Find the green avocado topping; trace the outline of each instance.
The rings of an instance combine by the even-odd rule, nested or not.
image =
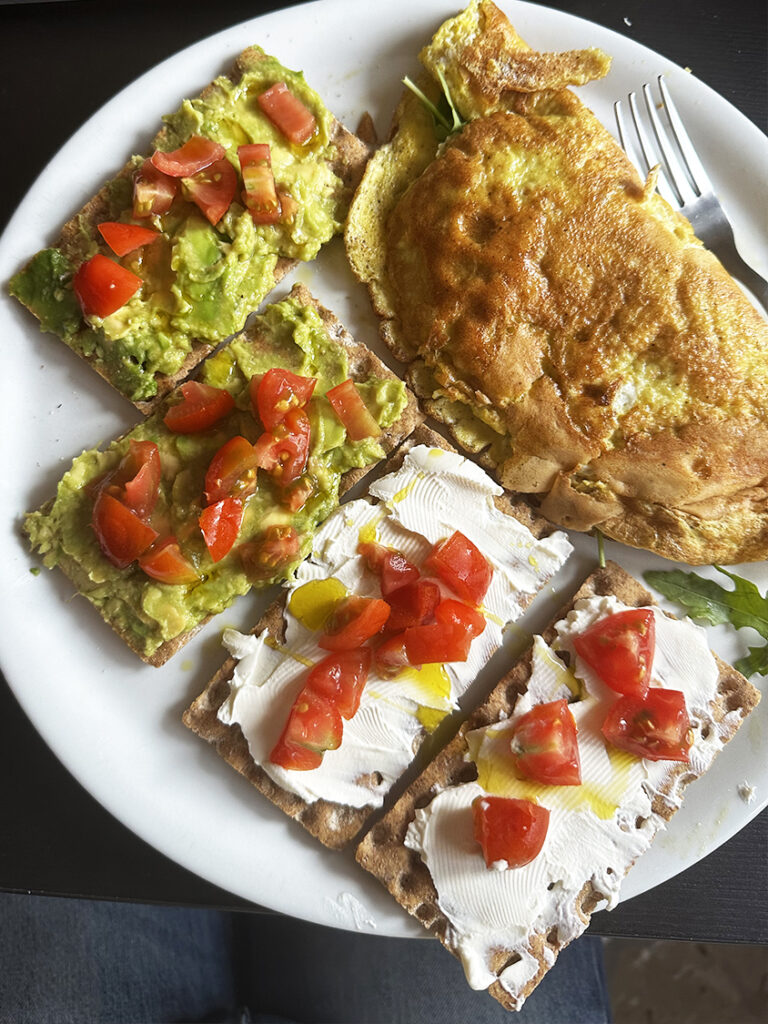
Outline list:
[[[173,375],[182,367],[194,341],[213,346],[241,329],[247,316],[274,286],[274,270],[279,257],[309,261],[340,228],[344,214],[341,183],[329,165],[336,149],[330,139],[332,116],[303,78],[254,46],[241,66],[243,73],[236,83],[222,76],[200,98],[185,101],[177,112],[164,118],[165,128],[155,141],[155,148],[171,152],[194,135],[203,135],[223,145],[240,181],[235,198],[221,220],[213,227],[186,194],[184,181],[169,211],[138,222],[161,232],[163,237],[118,259],[100,236],[92,219],[81,214],[61,247],[42,250],[10,281],[10,291],[38,317],[44,330],[51,331],[95,365],[131,401],[150,400],[157,392],[157,375]],[[121,308],[106,318],[82,314],[71,282],[80,265],[99,251],[142,278],[143,285]],[[273,225],[256,225],[243,203],[237,146],[268,142],[276,187],[292,198],[291,216]],[[256,98],[276,82],[284,82],[315,116],[318,128],[306,145],[293,145],[262,112]],[[131,169],[109,182],[100,195],[99,219],[133,223]],[[131,168],[139,168],[143,158],[133,157]]]
[[[48,568],[61,564],[84,595],[130,643],[149,657],[162,643],[192,629],[204,619],[227,608],[237,596],[288,577],[310,550],[315,528],[338,504],[340,478],[347,470],[372,464],[385,455],[375,438],[351,442],[324,394],[349,376],[346,350],[330,338],[316,310],[289,299],[269,307],[248,332],[225,346],[202,366],[201,381],[228,390],[236,401],[233,410],[214,426],[197,434],[174,434],[165,427],[163,417],[177,395],[123,438],[101,451],[93,449],[78,456],[59,484],[55,501],[25,518],[25,531]],[[300,512],[290,512],[280,500],[280,491],[267,472],[258,471],[258,490],[246,500],[242,526],[235,547],[217,564],[211,560],[198,525],[204,478],[212,457],[225,442],[238,433],[254,443],[263,430],[250,408],[249,379],[279,365],[318,381],[308,408],[312,429],[306,473],[315,485],[313,493]],[[129,449],[129,439],[155,441],[160,453],[163,473],[152,523],[160,533],[176,535],[184,554],[200,574],[200,581],[191,585],[162,584],[150,579],[136,564],[119,570],[103,555],[91,524],[96,480],[116,467]],[[271,526],[291,526],[300,535],[300,549],[294,560],[268,578],[255,581],[247,576],[238,552],[241,545],[257,537]],[[372,378],[360,384],[360,393],[382,429],[392,426],[406,405],[405,385],[393,378]]]

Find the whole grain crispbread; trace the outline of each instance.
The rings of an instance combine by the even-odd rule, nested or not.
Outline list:
[[[429,871],[418,853],[404,845],[405,836],[417,809],[428,806],[437,793],[447,788],[477,779],[476,766],[466,758],[468,750],[465,737],[469,731],[483,728],[509,716],[519,695],[525,691],[532,667],[532,651],[530,647],[481,705],[468,718],[452,741],[443,749],[404,793],[388,813],[370,829],[357,848],[356,857],[360,864],[383,884],[403,907],[436,935],[449,951],[458,956],[456,948],[452,945],[450,921],[439,906],[438,894]],[[629,606],[653,605],[653,599],[643,586],[614,563],[609,562],[586,579],[567,606],[560,610],[542,635],[545,642],[552,643],[556,635],[554,624],[566,616],[578,600],[597,595],[613,595]],[[761,695],[741,674],[717,657],[719,673],[717,697],[712,708],[714,719],[720,724],[728,712],[737,711],[742,715],[738,722],[729,722],[730,728],[724,739],[732,738],[742,721],[758,703]],[[528,934],[529,947],[539,964],[539,970],[521,992],[522,1000],[531,993],[567,943],[561,941],[554,923],[550,930]],[[653,811],[668,821],[676,810],[662,798],[674,788],[685,788],[696,776],[687,765],[676,765],[667,784],[653,800]],[[574,909],[586,928],[591,914],[604,896],[587,881],[577,897]],[[497,980],[489,988],[489,993],[510,1011],[516,1008],[515,1000]],[[514,952],[510,949],[497,949],[491,968],[497,975],[509,964]]]
[[[214,745],[221,756],[278,807],[301,824],[327,847],[338,849],[343,848],[355,838],[375,811],[368,807],[356,808],[321,800],[310,803],[278,786],[262,768],[254,763],[239,725],[226,725],[218,719],[218,711],[229,695],[229,682],[235,666],[235,659],[230,657],[211,680],[205,690],[184,713],[183,722],[201,737]],[[422,424],[417,427],[386,462],[376,468],[375,475],[397,471],[410,448],[421,445],[453,450],[448,442],[439,434]],[[503,494],[494,500],[498,509],[524,523],[538,539],[554,529],[543,518],[534,516],[528,505]],[[285,626],[283,615],[286,598],[282,597],[274,603],[252,630],[255,635],[265,632],[279,643],[283,639]]]
[[[97,225],[102,221],[114,219],[116,215],[114,182],[123,179],[131,179],[141,160],[135,156],[75,214],[63,226],[54,247],[60,250],[77,267],[90,253],[93,239],[99,239]],[[331,124],[330,138],[335,150],[330,166],[340,181],[337,196],[339,215],[342,220],[352,195],[361,177],[370,154],[368,146],[333,117]],[[180,368],[174,374],[156,375],[158,391],[154,397],[132,402],[142,413],[149,414],[162,402],[163,398],[191,373],[194,368],[215,348],[215,344],[193,339],[189,353]],[[227,76],[235,85],[254,64],[268,56],[257,47],[250,47],[240,52]],[[275,286],[300,260],[279,256],[273,274]],[[107,372],[94,355],[88,355],[74,348],[108,383],[112,383]],[[151,149],[168,149],[168,129],[166,125],[153,137]],[[216,82],[211,82],[199,95],[204,100],[216,90]],[[83,334],[89,329],[84,324]]]
[[[322,320],[330,338],[343,347],[347,354],[350,377],[356,380],[364,380],[371,376],[387,379],[397,379],[396,375],[365,345],[354,340],[333,313],[321,305],[304,286],[296,284],[288,296],[297,303],[314,308]],[[145,654],[130,633],[103,615],[111,627],[141,659],[156,667],[162,665],[188,642],[211,618],[206,618],[193,628],[162,644],[150,655]],[[415,397],[407,391],[407,403],[399,418],[377,440],[386,454],[392,452],[414,429],[422,420]],[[84,592],[91,581],[87,572],[76,559],[63,552],[56,564],[74,584],[78,592]],[[374,468],[375,464],[351,469],[342,476],[340,483],[340,494],[344,494]],[[258,342],[258,334],[247,329],[242,337]],[[157,411],[160,416],[171,399],[168,395]],[[53,503],[52,499],[40,508],[40,512],[48,511]]]

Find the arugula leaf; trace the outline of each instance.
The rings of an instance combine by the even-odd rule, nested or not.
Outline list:
[[[718,566],[713,567],[734,583],[733,590],[726,589],[716,582],[682,570],[644,572],[644,579],[666,597],[684,606],[691,618],[710,625],[729,624],[738,629],[748,627],[755,629],[768,642],[768,599],[762,595],[755,584]],[[749,648],[749,654],[735,663],[735,667],[746,676],[758,673],[762,675],[768,674],[768,645]]]
[[[432,115],[435,133],[439,142],[444,141],[468,123],[461,118],[454,104],[442,70],[438,68],[437,73],[442,90],[442,95],[439,101],[440,107],[433,103],[415,83],[407,76],[402,80],[404,85],[414,93]]]

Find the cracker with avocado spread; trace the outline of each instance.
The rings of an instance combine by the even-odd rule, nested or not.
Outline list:
[[[136,156],[65,224],[55,245],[40,252],[11,280],[10,291],[39,319],[42,329],[58,336],[143,412],[148,412],[218,344],[242,328],[248,315],[298,261],[312,260],[324,243],[341,230],[350,196],[368,157],[368,148],[335,119],[299,72],[292,72],[254,45],[240,54],[230,75],[217,78],[196,99],[184,101],[152,142],[153,155],[172,175],[162,172],[143,156]],[[308,137],[290,138],[280,126],[281,108],[268,117],[259,100],[276,88],[283,104],[298,101],[306,119]],[[133,290],[116,309],[103,305],[102,290],[116,273]],[[191,140],[211,163],[196,172],[189,151],[173,166],[162,162],[164,154],[174,153]],[[126,228],[138,228],[158,233],[121,256],[116,254],[138,238]],[[97,225],[117,223],[118,240],[108,245]]]
[[[469,466],[438,433],[421,424],[374,474],[368,497],[341,507],[317,536],[312,555],[286,593],[270,607],[248,637],[228,630],[223,641],[232,653],[183,716],[185,725],[216,748],[219,755],[279,808],[329,848],[340,849],[348,845],[374,815],[403,771],[439,737],[431,735],[462,699],[501,639],[502,620],[516,620],[571,550],[568,542],[520,501],[476,487],[470,508],[488,550],[506,549],[495,570],[501,577],[523,562],[529,570],[516,576],[518,587],[512,596],[501,587],[483,602],[491,606],[479,645],[462,665],[425,664],[419,668],[404,666],[391,678],[379,672],[375,662],[370,666],[357,708],[344,724],[339,749],[327,749],[317,770],[282,771],[267,754],[282,732],[291,703],[307,678],[306,669],[323,658],[316,639],[331,602],[340,599],[358,571],[348,545],[365,537],[387,545],[396,537],[409,558],[429,547],[421,531],[431,532],[424,520],[430,517],[441,531],[447,512],[440,500],[422,507],[422,495],[444,493],[449,521],[466,494],[454,485],[458,476],[472,476]],[[406,528],[398,517],[402,502],[418,488],[407,462],[416,457],[417,478],[428,477],[418,500],[419,513],[404,512]],[[376,583],[363,576],[353,594],[377,594]],[[503,545],[492,523],[505,522]],[[484,504],[491,501],[495,513],[486,518]],[[402,486],[399,471],[412,482]],[[385,636],[396,638],[397,626]],[[329,577],[329,565],[338,566]]]
[[[212,616],[228,607],[237,596],[286,578],[311,548],[314,529],[335,508],[341,495],[410,433],[421,418],[415,400],[402,382],[298,284],[287,299],[267,307],[244,331],[203,363],[198,382],[188,382],[165,398],[154,414],[102,450],[94,449],[77,457],[59,484],[56,497],[25,518],[24,530],[49,569],[58,565],[105,620],[145,662],[161,666]],[[266,426],[259,382],[277,366],[302,380],[317,379],[310,397],[295,398],[290,392],[273,391],[273,424]],[[325,393],[349,381],[367,416],[369,432],[355,441]],[[202,398],[205,416],[221,402],[221,414],[207,426],[192,407],[189,433],[165,425]]]

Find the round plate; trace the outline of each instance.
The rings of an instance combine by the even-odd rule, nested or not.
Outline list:
[[[218,638],[225,625],[248,629],[267,602],[267,596],[245,598],[213,622],[161,670],[142,665],[84,600],[71,600],[71,586],[59,572],[29,573],[35,562],[21,538],[20,516],[49,498],[71,458],[97,441],[122,434],[139,415],[65,346],[38,331],[30,316],[4,293],[0,307],[0,327],[6,347],[14,350],[14,373],[1,380],[4,436],[14,440],[5,479],[0,551],[6,582],[0,601],[2,667],[19,702],[53,751],[73,774],[113,815],[166,855],[215,884],[264,906],[315,922],[393,935],[425,934],[353,860],[352,854],[328,852],[264,799],[180,723],[181,713],[224,659]],[[82,127],[36,181],[0,240],[0,279],[6,281],[33,252],[56,239],[62,220],[80,207],[133,151],[145,150],[161,116],[227,68],[240,50],[255,42],[305,74],[340,120],[354,128],[363,110],[371,111],[380,134],[385,136],[404,74],[418,72],[416,54],[441,21],[456,11],[446,0],[396,1],[374,6],[351,0],[321,0],[297,10],[282,10],[220,33],[173,56],[121,92]],[[609,78],[579,90],[585,101],[609,127],[612,101],[663,72],[735,224],[743,251],[765,275],[768,247],[757,184],[768,161],[768,142],[755,126],[710,89],[662,57],[606,29],[542,6],[510,2],[502,4],[525,40],[543,50],[599,46],[614,56]],[[684,809],[627,878],[625,898],[660,883],[699,859],[746,824],[768,798],[768,762],[758,747],[768,728],[767,700],[719,758],[705,785],[691,787]],[[347,268],[339,239],[296,275],[364,341],[381,352],[366,295]],[[541,627],[562,597],[595,565],[595,542],[577,535],[575,557],[533,608],[525,626]],[[608,543],[608,554],[634,574],[668,564],[647,554]],[[711,631],[713,646],[730,661],[744,653],[749,637],[719,628]],[[739,569],[764,588],[768,582],[765,564]],[[744,780],[756,788],[759,799],[748,805],[737,792]]]

